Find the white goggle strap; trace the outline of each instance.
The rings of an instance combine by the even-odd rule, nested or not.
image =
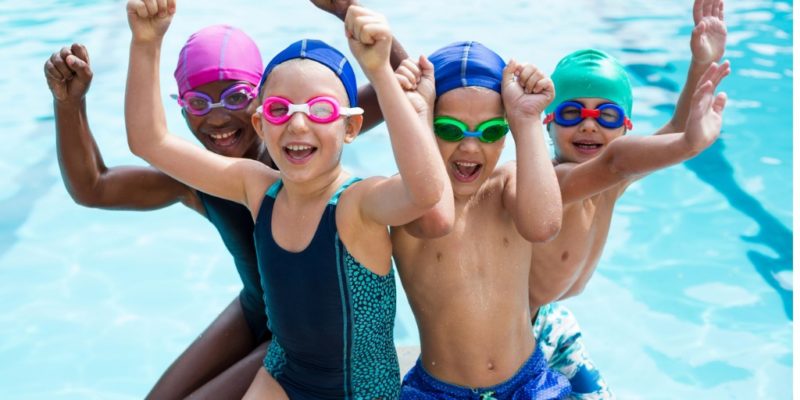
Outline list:
[[[360,115],[364,113],[363,109],[359,107],[340,107],[339,111],[341,116],[347,116]]]

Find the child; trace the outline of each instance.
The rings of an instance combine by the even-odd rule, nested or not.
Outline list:
[[[632,92],[629,79],[621,64],[606,53],[595,50],[583,50],[572,53],[560,61],[553,75],[557,96],[547,110],[548,131],[554,143],[556,171],[564,204],[563,227],[555,239],[547,243],[534,245],[530,286],[532,314],[539,315],[535,322],[535,328],[540,345],[549,350],[551,359],[556,358],[560,360],[555,367],[567,374],[575,388],[581,386],[584,398],[610,396],[603,383],[596,379],[596,373],[586,360],[577,326],[570,313],[561,306],[545,304],[580,293],[596,267],[606,240],[614,205],[631,183],[651,172],[689,159],[710,146],[719,135],[726,98],[724,93],[713,96],[718,83],[730,72],[729,63],[717,64],[724,50],[726,31],[722,18],[722,0],[696,0],[694,7],[695,28],[691,42],[693,58],[686,84],[678,102],[673,119],[653,136],[624,136],[631,127]]]
[[[395,153],[401,175],[390,178],[371,178],[357,183],[340,166],[341,147],[355,138],[361,126],[353,70],[341,53],[319,41],[302,40],[290,46],[271,61],[262,77],[259,96],[264,102],[251,119],[281,173],[249,159],[231,159],[199,149],[167,133],[159,95],[158,70],[160,44],[176,8],[173,0],[162,4],[137,0],[128,2],[129,23],[133,34],[126,99],[126,124],[130,149],[158,168],[193,187],[246,205],[255,221],[255,244],[273,340],[263,369],[259,371],[246,397],[337,398],[396,398],[399,389],[399,370],[392,338],[394,317],[394,280],[391,268],[391,245],[386,226],[409,223],[437,204],[447,183],[444,168],[436,153],[430,130],[417,119],[388,63],[391,35],[384,18],[359,7],[351,7],[345,20],[351,49],[374,87],[395,148],[414,148],[413,152]]]
[[[88,52],[84,46],[74,44],[52,55],[45,66],[48,83],[53,93],[58,143],[57,149],[63,178],[69,192],[78,203],[87,206],[114,209],[153,210],[180,202],[204,216],[216,227],[232,256],[243,285],[240,294],[184,352],[168,369],[149,393],[148,398],[167,399],[184,398],[191,394],[213,398],[242,396],[259,367],[271,335],[268,331],[252,236],[253,222],[248,210],[241,205],[195,190],[151,167],[107,167],[89,129],[84,98],[92,78]],[[256,44],[242,31],[229,26],[217,25],[199,30],[191,36],[181,50],[175,76],[185,120],[192,133],[204,147],[219,154],[256,160],[274,165],[250,121],[256,106],[253,93],[263,72],[262,58]],[[218,100],[227,105],[213,110],[199,107]]]
[[[218,230],[232,256],[243,285],[242,291],[209,326],[171,365],[148,394],[147,398],[166,399],[184,398],[190,395],[208,398],[241,398],[261,366],[271,334],[267,328],[263,297],[252,238],[253,222],[248,210],[243,205],[197,191],[154,168],[128,166],[106,167],[89,127],[85,99],[92,77],[88,51],[83,45],[74,44],[54,53],[45,64],[45,76],[53,94],[57,133],[57,149],[64,182],[72,198],[81,205],[108,209],[153,210],[180,202],[206,217]],[[218,25],[201,29],[192,35],[182,49],[175,75],[184,117],[191,132],[206,149],[222,155],[255,159],[274,167],[267,151],[249,120],[257,104],[247,92],[255,89],[263,71],[261,56],[255,43],[241,30],[228,26]],[[359,102],[366,111],[362,131],[380,122],[382,117],[371,85],[359,87]],[[192,111],[189,100],[199,105],[207,105],[222,99],[224,93],[228,107]],[[390,59],[394,66],[407,56],[401,45],[394,39]],[[317,7],[336,15],[351,2],[338,1],[335,9],[312,1]],[[233,128],[237,131],[232,137],[222,137]],[[225,91],[230,87],[237,86],[244,91]]]
[[[497,54],[477,42],[461,42],[444,47],[430,56],[430,63],[421,58],[422,76],[417,84],[413,66],[401,65],[407,87],[417,87],[413,100],[421,114],[434,112],[433,127],[453,188],[455,207],[455,220],[450,233],[435,239],[425,238],[449,211],[440,206],[418,222],[392,230],[395,260],[420,331],[422,356],[403,380],[402,399],[542,399],[561,398],[569,392],[569,384],[563,376],[549,370],[531,332],[528,302],[528,279],[532,242],[547,240],[559,230],[561,207],[556,178],[545,147],[540,115],[553,96],[552,82],[534,66],[510,62],[507,66]],[[514,137],[518,160],[496,168],[509,127]],[[435,90],[433,82],[431,68],[435,70]]]

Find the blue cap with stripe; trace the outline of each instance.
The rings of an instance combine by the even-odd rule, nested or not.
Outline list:
[[[437,97],[451,90],[461,87],[476,86],[488,88],[499,93],[501,89],[502,72],[506,64],[498,54],[478,42],[470,41],[463,41],[450,44],[434,52],[429,58],[435,69],[436,93]]]
[[[351,108],[357,106],[357,94],[358,90],[355,75],[352,66],[344,55],[336,49],[322,41],[310,39],[304,39],[291,44],[278,54],[270,61],[265,69],[259,84],[259,91],[272,70],[278,65],[286,61],[294,59],[307,59],[315,61],[327,67],[333,71],[342,82],[347,93]]]

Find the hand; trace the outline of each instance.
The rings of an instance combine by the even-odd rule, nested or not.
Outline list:
[[[400,65],[395,72],[397,79],[415,110],[417,114],[426,116],[432,112],[435,98],[435,85],[433,64],[423,55],[421,55],[417,64],[409,58],[402,61]]]
[[[512,59],[503,70],[502,85],[502,98],[509,121],[517,119],[541,119],[541,114],[554,98],[555,92],[552,80],[532,64],[520,64]]]
[[[351,5],[356,5],[359,3],[355,0],[311,0],[311,3],[315,5],[316,7],[329,13],[337,17],[342,20],[344,20],[348,9]]]
[[[76,43],[69,47],[63,47],[60,51],[53,53],[51,57],[45,63],[44,70],[47,82],[50,89],[55,100],[59,102],[78,102],[82,100],[87,92],[91,83],[93,74],[89,64],[89,57],[88,52],[84,46]]]
[[[141,42],[150,42],[162,39],[170,24],[173,16],[176,10],[176,0],[128,0],[127,6],[128,22],[133,35],[133,40]]]
[[[727,34],[727,29],[724,20],[724,4],[723,0],[695,0],[693,12],[695,27],[692,33],[690,45],[694,61],[704,65],[719,61],[724,53]]]
[[[388,23],[383,15],[359,6],[350,6],[347,11],[345,19],[345,28],[351,51],[359,63],[365,75],[369,76],[383,67],[390,68],[389,59],[392,41],[392,35]]]
[[[720,65],[712,63],[701,78],[691,101],[691,106],[685,129],[685,137],[689,144],[691,149],[698,152],[707,148],[717,139],[720,133],[722,120],[722,113],[728,97],[724,92],[714,95],[715,90],[722,79],[730,73],[730,65],[727,61]]]

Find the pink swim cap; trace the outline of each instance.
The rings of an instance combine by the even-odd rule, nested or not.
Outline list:
[[[226,25],[215,25],[205,28],[191,35],[181,50],[177,67],[174,76],[177,82],[180,96],[189,90],[208,83],[221,80],[239,80],[251,83],[255,86],[259,84],[263,68],[262,60],[258,48],[251,38],[239,29]]]

